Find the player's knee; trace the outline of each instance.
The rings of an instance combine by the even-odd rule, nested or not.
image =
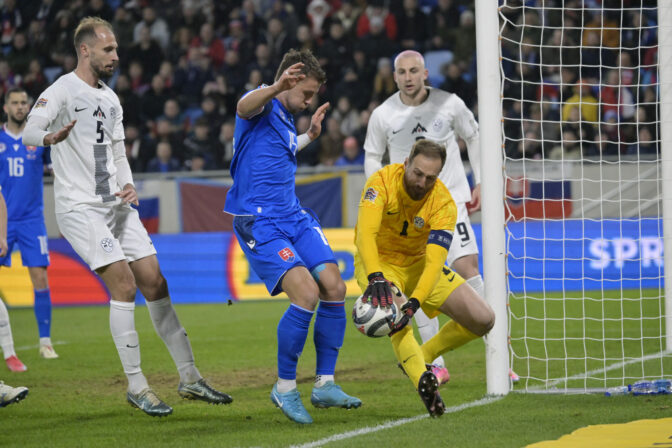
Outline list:
[[[488,306],[486,310],[480,315],[477,324],[477,330],[475,333],[481,336],[487,335],[494,326],[495,322],[495,314],[493,310]]]
[[[157,300],[168,296],[168,291],[167,282],[164,276],[158,270],[156,273],[148,278],[144,279],[143,284],[141,290],[146,297],[150,300]]]
[[[346,286],[342,279],[339,277],[338,281],[334,282],[330,289],[327,289],[328,297],[334,299],[341,300],[345,298],[346,290]]]
[[[134,301],[137,289],[137,286],[133,278],[128,278],[118,283],[117,288],[117,292],[121,297],[117,300],[122,299],[120,300],[130,302]]]

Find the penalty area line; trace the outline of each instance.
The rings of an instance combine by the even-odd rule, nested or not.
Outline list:
[[[311,442],[299,445],[293,445],[288,448],[311,448],[320,447],[332,442],[339,441],[388,429],[431,417],[427,414],[423,414],[417,416],[390,421],[376,426],[362,428],[338,434]],[[470,408],[490,404],[504,398],[503,396],[489,396],[478,400],[447,408],[444,414],[455,413]]]

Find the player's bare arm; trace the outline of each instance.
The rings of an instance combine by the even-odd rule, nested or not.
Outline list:
[[[305,78],[305,74],[301,74],[301,70],[304,64],[298,63],[291,66],[270,86],[255,90],[249,93],[239,100],[236,111],[239,117],[244,118],[250,118],[259,113],[261,108],[273,98],[281,92],[292,89],[299,82]]]
[[[58,131],[45,135],[43,142],[45,146],[50,146],[59,143],[67,138],[76,123],[77,120],[73,120],[73,121],[66,125]]]
[[[139,205],[139,201],[135,187],[130,183],[125,185],[121,191],[115,193],[115,195],[121,199],[123,203],[129,203],[133,204],[137,206]]]

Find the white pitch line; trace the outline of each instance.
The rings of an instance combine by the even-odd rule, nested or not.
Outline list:
[[[331,442],[343,440],[380,431],[424,419],[429,418],[429,414],[422,414],[417,416],[391,421],[372,427],[366,427],[331,436],[315,441],[300,445],[293,445],[288,448],[311,448],[320,447]],[[489,396],[482,399],[447,408],[444,414],[454,413],[466,409],[492,403],[497,401],[503,398],[503,396]]]
[[[672,354],[672,351],[665,350],[657,353],[647,355],[642,357],[616,363],[610,365],[602,368],[596,369],[590,371],[551,381],[545,386],[534,386],[527,389],[530,391],[544,390],[550,387],[554,387],[562,383],[566,383],[567,381],[579,379],[585,379],[593,375],[606,372],[624,367],[628,365],[663,357]]]
[[[35,344],[33,345],[29,345],[17,347],[15,347],[16,352],[17,351],[21,351],[35,349],[40,347],[40,345],[39,344]],[[65,341],[56,341],[51,343],[53,346],[60,345],[64,345],[69,343]]]

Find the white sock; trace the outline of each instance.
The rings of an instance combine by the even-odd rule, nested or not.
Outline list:
[[[297,388],[297,384],[295,378],[294,380],[290,380],[282,379],[278,378],[277,383],[277,389],[278,393],[286,393],[291,391]]]
[[[466,284],[467,282],[476,292],[480,297],[485,299],[484,294],[484,284],[483,279],[481,275],[477,275],[466,280]]]
[[[40,339],[39,337],[39,342],[40,346],[51,346],[53,345],[51,341],[50,337],[41,337]]]
[[[431,319],[426,315],[422,309],[419,309],[414,315],[417,327],[423,342],[426,342],[439,332],[439,321],[437,317]],[[445,362],[443,356],[439,356],[431,362],[442,367],[445,367]]]
[[[110,330],[122,364],[125,373],[128,379],[129,384],[128,389],[131,393],[136,394],[149,387],[146,379],[141,370],[140,365],[141,358],[140,354],[138,334],[135,330],[134,321],[134,312],[135,304],[131,302],[125,302],[110,300]]]
[[[182,382],[188,384],[193,383],[203,378],[195,366],[193,352],[186,331],[181,325],[169,297],[166,297],[155,301],[147,301],[147,306],[155,329],[166,345],[176,365]]]
[[[319,388],[320,387],[324,386],[328,381],[334,381],[334,375],[317,375],[315,381],[314,385]]]
[[[7,309],[3,301],[0,299],[0,347],[2,348],[5,359],[15,355],[14,345],[11,330],[11,326],[9,321],[9,317]]]

